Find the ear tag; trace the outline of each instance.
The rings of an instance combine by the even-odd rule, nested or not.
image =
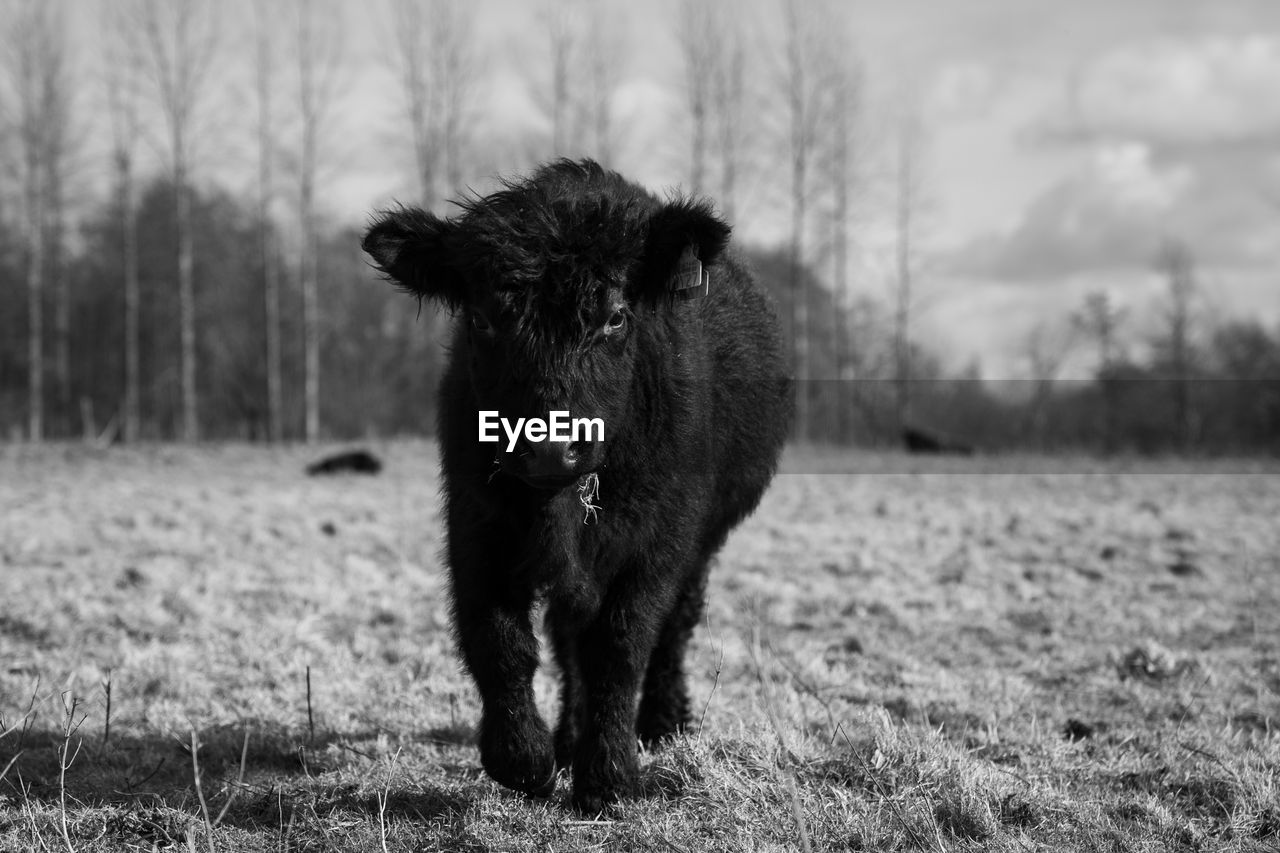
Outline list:
[[[695,247],[690,245],[684,251],[669,285],[669,291],[677,298],[684,300],[705,296],[709,293],[709,271],[705,269],[698,258]]]

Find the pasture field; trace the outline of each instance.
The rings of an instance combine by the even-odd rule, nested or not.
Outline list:
[[[529,800],[497,787],[481,771],[472,737],[478,702],[452,651],[441,549],[435,446],[422,441],[372,445],[388,465],[380,477],[305,478],[303,468],[319,450],[220,446],[92,450],[78,446],[0,447],[0,850],[392,851],[1087,850],[1278,850],[1280,839],[1280,465],[1009,458],[952,460],[793,450],[759,511],[734,534],[713,571],[709,609],[688,661],[699,726],[670,748],[642,757],[642,796],[597,819],[568,810],[566,778],[550,800]],[[545,668],[538,686],[546,714],[553,713],[554,673]]]

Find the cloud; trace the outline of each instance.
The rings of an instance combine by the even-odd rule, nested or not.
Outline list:
[[[1097,146],[1086,166],[1055,184],[1032,201],[1017,224],[1007,232],[982,235],[944,258],[945,267],[953,273],[1009,282],[1037,282],[1090,273],[1150,270],[1161,242],[1174,237],[1189,245],[1200,264],[1236,268],[1274,266],[1280,253],[1272,223],[1273,213],[1248,183],[1248,173],[1157,159],[1148,143],[1125,142]]]
[[[1273,225],[1280,193],[1280,96],[1280,36],[1249,34],[1236,37],[1156,38],[1112,48],[1077,69],[1070,79],[1066,101],[1035,119],[1020,137],[1040,149],[1083,155],[1085,163],[1032,199],[1012,228],[976,238],[946,259],[956,271],[1003,281],[1040,281],[1096,272],[1147,271],[1162,241],[1176,237],[1189,245],[1202,266],[1237,269],[1275,267],[1280,258],[1280,234]]]
[[[1069,82],[1066,104],[1034,124],[1024,138],[1034,144],[1069,144],[1124,140],[1142,141],[1156,147],[1179,149],[1209,146],[1273,145],[1280,130],[1280,100],[1275,94],[1280,88],[1280,37],[1256,34],[1237,37],[1161,38],[1112,49],[1076,70]]]
[[[925,112],[937,121],[959,118],[971,119],[986,116],[1002,92],[1001,81],[988,63],[969,60],[948,63],[942,66],[933,77],[925,94]]]

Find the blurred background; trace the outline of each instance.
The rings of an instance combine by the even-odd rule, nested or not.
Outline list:
[[[449,200],[556,156],[590,156],[656,190],[707,194],[734,226],[743,252],[776,300],[794,363],[798,442],[890,446],[910,433],[951,448],[1231,453],[1280,452],[1280,4],[1267,0],[1076,0],[828,0],[532,0],[0,0],[0,439],[316,441],[432,432],[446,318],[378,281],[358,249],[371,210],[402,202],[449,214]]]

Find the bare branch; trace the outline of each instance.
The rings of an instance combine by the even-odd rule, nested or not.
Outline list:
[[[391,58],[392,68],[399,82],[411,135],[422,203],[429,208],[438,206],[438,199],[461,182],[466,138],[473,118],[470,107],[477,79],[477,67],[474,52],[475,31],[473,11],[460,0],[389,0],[395,50]]]
[[[558,0],[545,0],[542,10],[542,16],[548,40],[551,65],[548,94],[538,99],[544,101],[543,107],[550,111],[552,119],[552,155],[567,154],[568,139],[578,137],[572,128],[574,96],[572,72],[581,37],[575,24],[569,4]]]
[[[275,73],[273,36],[277,28],[276,16],[272,12],[279,8],[269,0],[255,0],[256,49],[255,56],[255,89],[258,109],[257,132],[258,162],[258,215],[260,227],[259,251],[261,255],[265,332],[268,435],[274,443],[284,438],[283,371],[280,308],[280,268],[277,243],[277,233],[271,211],[275,196],[275,161],[278,151],[273,105],[275,86]]]
[[[690,190],[696,194],[704,193],[711,105],[715,80],[717,54],[712,6],[704,0],[682,0],[676,34],[684,64],[685,92],[691,123],[690,152]]]
[[[219,30],[213,0],[139,0],[131,29],[141,36],[134,49],[141,55],[158,105],[166,124],[174,196],[181,348],[182,438],[193,442],[199,435],[196,379],[197,363],[194,275],[194,250],[191,219],[190,176],[194,166],[194,119],[206,106],[209,75],[219,48]]]
[[[803,441],[809,438],[810,422],[811,337],[809,295],[804,281],[803,270],[810,248],[807,242],[820,124],[824,117],[824,100],[827,96],[824,70],[833,51],[829,41],[835,31],[830,8],[822,4],[805,3],[800,0],[780,0],[783,65],[777,81],[787,121],[784,148],[789,169],[790,228],[790,264],[789,287],[792,297],[791,331],[794,351],[794,369],[798,387],[795,423],[796,437]]]
[[[62,3],[51,0],[11,0],[3,11],[7,26],[0,49],[0,110],[9,114],[17,144],[19,181],[21,186],[21,214],[28,306],[28,434],[32,441],[40,441],[45,434],[44,298],[51,262],[62,239],[61,222],[66,165],[71,143],[71,109],[72,85],[68,78],[69,55]],[[58,289],[55,320],[57,370],[61,390],[66,391],[66,355],[68,343],[68,297],[64,279]]]
[[[611,8],[603,2],[595,2],[590,5],[584,49],[584,62],[587,85],[580,105],[581,123],[587,130],[592,144],[588,155],[606,165],[611,165],[615,157],[614,98],[625,67],[628,41],[622,35],[624,28],[623,10]]]

